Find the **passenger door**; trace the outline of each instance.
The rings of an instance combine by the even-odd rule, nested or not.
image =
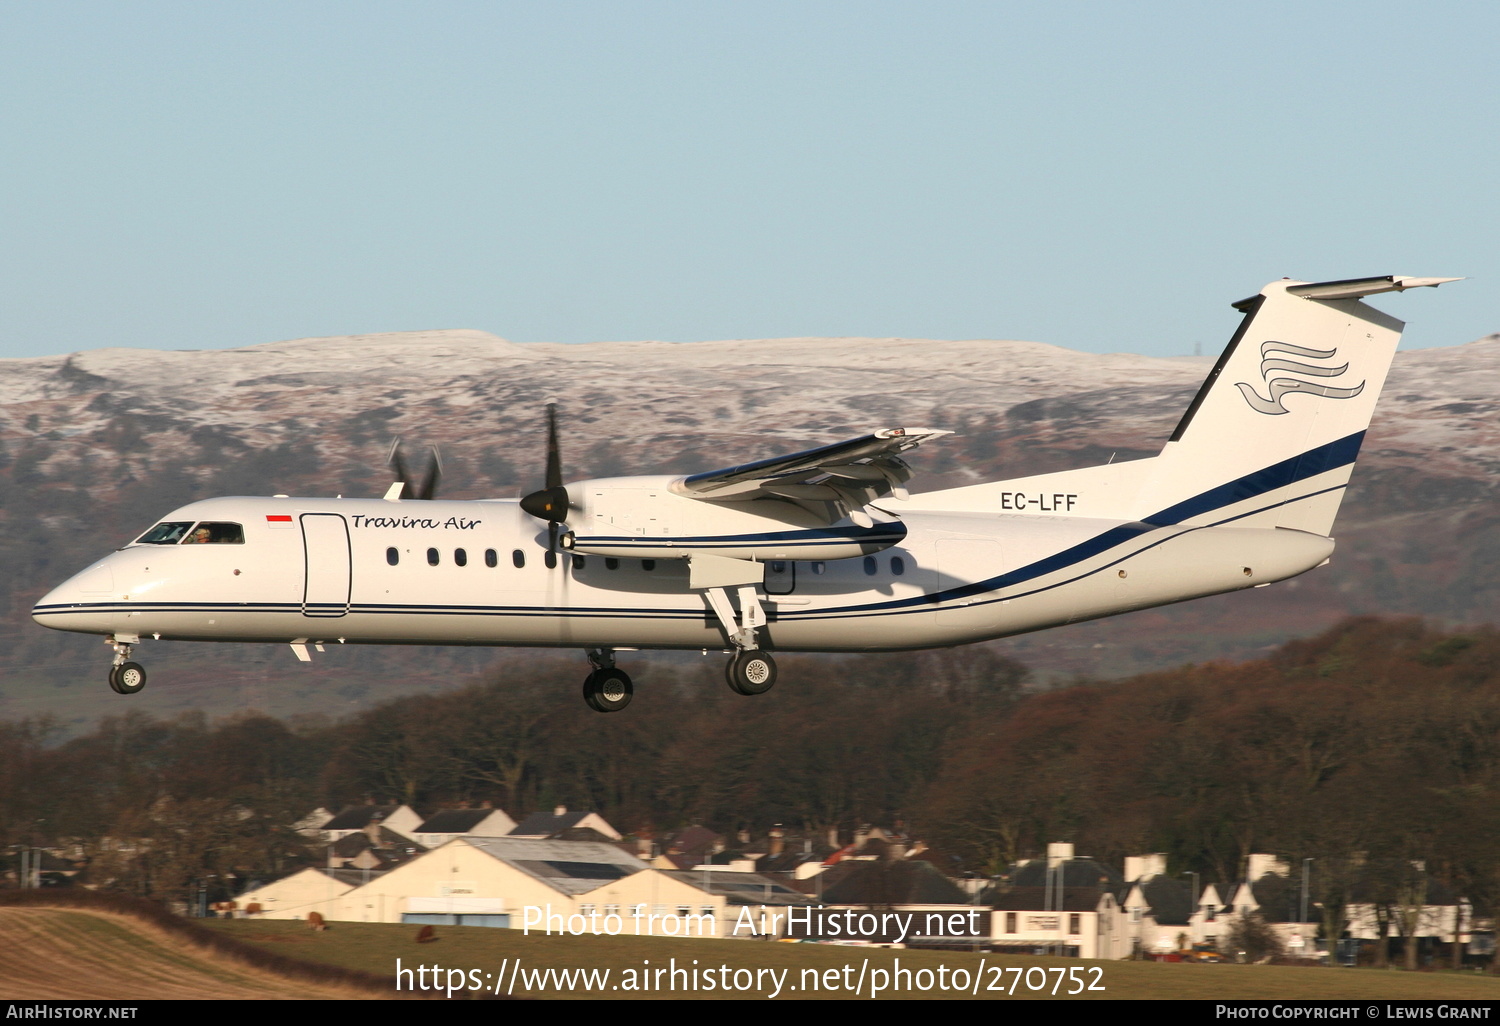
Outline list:
[[[352,579],[352,563],[349,531],[344,517],[337,514],[302,514],[301,520],[305,557],[305,583],[302,613],[309,617],[341,617],[348,613]]]

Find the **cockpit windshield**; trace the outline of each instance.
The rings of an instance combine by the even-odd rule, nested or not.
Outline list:
[[[155,526],[137,540],[137,544],[171,545],[176,544],[244,544],[244,535],[242,525],[235,523],[213,522],[200,522],[196,526],[191,522],[163,522]]]
[[[243,530],[240,524],[231,523],[200,522],[181,543],[183,544],[244,544]]]
[[[192,522],[164,522],[158,524],[137,539],[137,544],[155,544],[159,545],[178,544],[192,526]]]

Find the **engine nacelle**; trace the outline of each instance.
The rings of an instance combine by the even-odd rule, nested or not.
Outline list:
[[[559,540],[563,547],[582,553],[619,557],[662,559],[704,554],[747,560],[836,560],[871,554],[902,542],[907,532],[899,519],[885,517],[864,527],[845,518],[830,524],[827,519],[795,501],[762,498],[751,501],[715,501],[686,497],[672,491],[673,476],[600,479],[569,484],[568,491],[574,503],[567,520],[568,532]]]

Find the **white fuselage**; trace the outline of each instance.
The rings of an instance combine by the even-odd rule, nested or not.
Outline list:
[[[178,640],[634,648],[724,648],[727,636],[700,593],[690,590],[685,561],[548,552],[546,529],[511,500],[441,501],[229,497],[192,503],[164,520],[242,524],[243,544],[128,544],[59,586],[37,604],[33,617],[43,625],[69,631]],[[1323,563],[1334,548],[1330,537],[1276,527],[1162,526],[1061,515],[912,511],[901,514],[905,538],[870,555],[849,558],[768,560],[765,583],[756,590],[767,614],[764,647],[784,651],[866,651],[908,649],[968,643],[1282,580]]]

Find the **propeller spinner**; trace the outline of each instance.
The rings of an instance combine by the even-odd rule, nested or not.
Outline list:
[[[548,403],[547,408],[547,455],[545,484],[544,488],[530,493],[521,498],[520,505],[524,511],[537,518],[548,522],[549,548],[556,550],[560,524],[566,521],[569,511],[570,497],[562,482],[556,416],[556,403]]]

